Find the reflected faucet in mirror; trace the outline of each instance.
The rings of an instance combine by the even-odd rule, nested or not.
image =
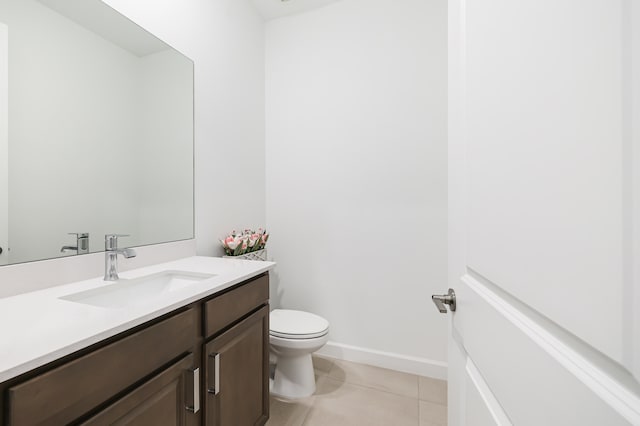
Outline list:
[[[127,237],[130,235],[116,234],[107,234],[105,237],[105,272],[104,281],[115,281],[119,280],[117,265],[117,257],[119,253],[128,259],[136,256],[135,250],[128,248],[122,249],[118,249],[118,237]]]
[[[0,244],[5,250],[0,256],[0,266],[84,254],[75,240],[63,237],[69,230],[89,233],[95,237],[117,230],[132,234],[131,247],[193,239],[193,136],[194,132],[193,61],[101,0],[0,0],[0,175],[7,175],[7,179],[0,178]],[[88,253],[101,251],[103,246],[92,242]],[[19,53],[28,51],[28,58]],[[113,212],[117,199],[117,212]]]
[[[89,233],[69,233],[69,235],[76,235],[76,246],[68,246],[66,245],[61,248],[60,252],[65,253],[70,251],[74,251],[78,254],[84,254],[89,253]]]

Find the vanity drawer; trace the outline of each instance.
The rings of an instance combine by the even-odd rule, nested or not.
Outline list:
[[[40,424],[67,424],[150,374],[192,348],[195,343],[198,318],[197,310],[189,309],[54,369],[16,386],[11,387],[8,391],[8,414],[9,424],[13,426]]]
[[[205,303],[204,309],[205,317],[205,337],[211,336],[240,318],[244,316],[256,308],[268,302],[269,296],[269,276],[265,274],[230,291],[212,299]]]

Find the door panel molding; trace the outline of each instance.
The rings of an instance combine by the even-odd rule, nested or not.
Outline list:
[[[469,312],[456,311],[456,315],[464,313],[460,329],[466,350],[477,363],[480,371],[491,363],[481,362],[488,357],[493,357],[495,348],[487,349],[487,341],[497,334],[501,344],[509,347],[510,353],[519,354],[514,365],[501,364],[501,370],[495,372],[506,376],[523,375],[518,382],[532,386],[537,385],[543,390],[545,383],[564,382],[567,389],[573,390],[569,396],[565,392],[561,407],[568,412],[572,412],[572,406],[584,416],[585,422],[593,419],[592,415],[587,413],[598,404],[597,398],[608,406],[612,416],[608,424],[626,424],[613,422],[613,418],[623,419],[632,424],[640,424],[640,391],[631,374],[560,327],[506,293],[497,286],[470,270],[461,280],[462,287],[456,288],[459,303]],[[507,370],[529,364],[535,369],[535,380],[526,379],[527,373]],[[487,381],[496,392],[500,385],[491,381],[499,376],[485,372]],[[474,322],[494,325],[489,330],[479,330]],[[508,401],[510,396],[497,394],[500,401]],[[593,409],[593,415],[602,414],[601,410]],[[510,407],[504,407],[508,413]]]
[[[493,393],[492,392],[477,368],[470,358],[467,358],[465,369],[469,383],[467,386],[467,401],[471,400],[474,397],[468,393],[475,389],[475,393],[479,396],[490,417],[496,425],[503,426],[511,426],[512,423]],[[472,425],[477,423],[468,422]],[[473,386],[473,390],[469,385],[469,384]],[[486,424],[490,424],[489,422],[485,422]]]

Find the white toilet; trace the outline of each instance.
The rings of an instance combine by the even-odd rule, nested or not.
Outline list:
[[[317,315],[302,311],[275,309],[270,314],[270,341],[271,359],[276,363],[275,373],[270,385],[271,394],[275,396],[290,399],[296,399],[311,396],[316,390],[315,378],[311,354],[325,345],[328,340],[329,322],[325,319]]]

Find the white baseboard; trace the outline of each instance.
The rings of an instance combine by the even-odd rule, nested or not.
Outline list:
[[[337,359],[365,364],[379,367],[438,379],[447,380],[447,363],[428,359],[380,351],[333,342],[330,341],[316,353],[319,355]]]

